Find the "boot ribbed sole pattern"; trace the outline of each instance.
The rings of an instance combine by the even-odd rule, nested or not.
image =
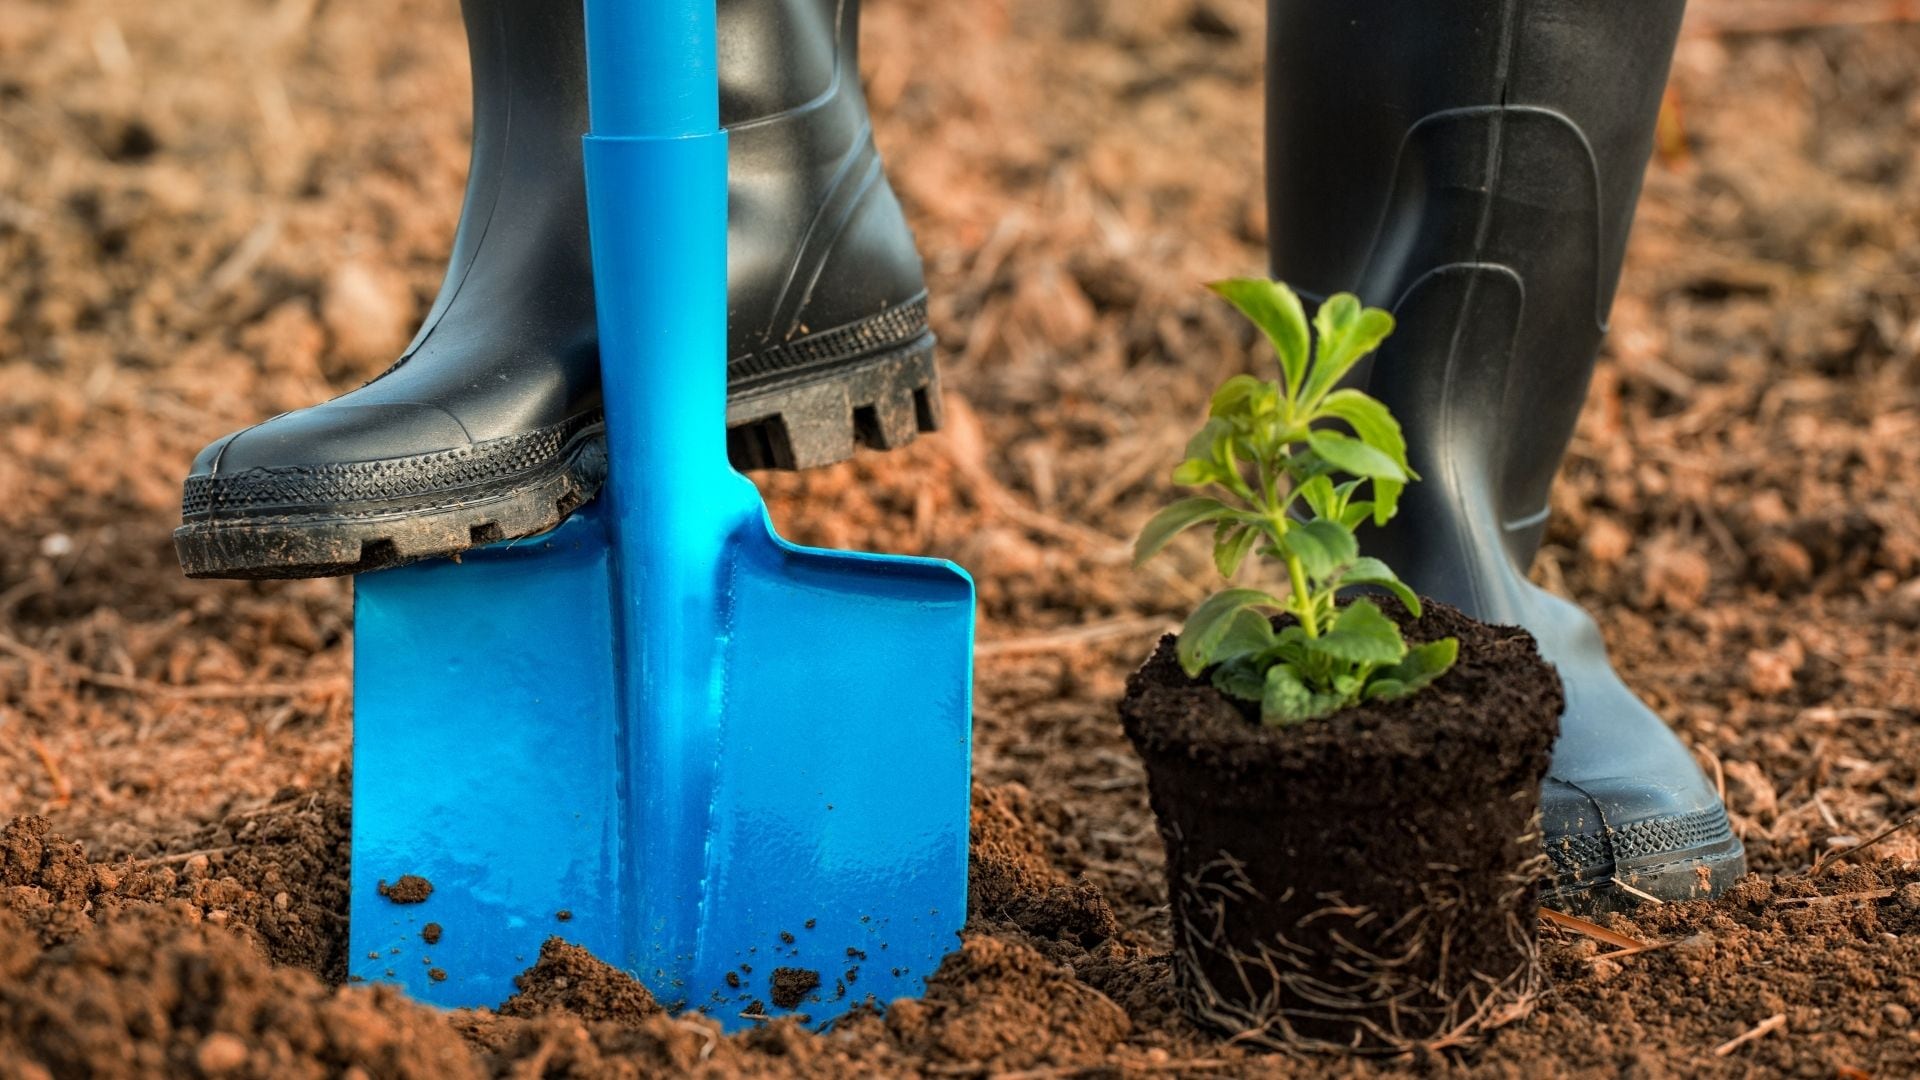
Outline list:
[[[311,467],[261,469],[189,479],[183,498],[183,523],[173,534],[180,562],[189,577],[276,579],[355,574],[453,554],[491,543],[550,530],[598,492],[607,470],[603,419],[597,411],[551,427],[435,454]],[[926,327],[923,299],[854,326],[838,328],[730,364],[727,447],[734,466],[743,469],[807,469],[843,461],[861,447],[893,450],[940,426],[941,414],[933,335]]]

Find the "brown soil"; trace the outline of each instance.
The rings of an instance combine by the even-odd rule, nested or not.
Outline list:
[[[557,936],[546,939],[535,965],[514,980],[518,992],[498,1009],[502,1016],[531,1017],[554,1012],[568,1013],[585,1020],[632,1024],[663,1011],[648,991],[630,976],[593,956],[586,950]]]
[[[780,967],[773,970],[770,977],[770,999],[775,1007],[783,1009],[794,1009],[800,1007],[821,985],[820,973],[815,969]]]
[[[613,1075],[1290,1075],[1301,1068],[1198,1033],[1171,1011],[1167,900],[1143,776],[1113,713],[1129,669],[1211,582],[1198,541],[1136,575],[1125,540],[1170,494],[1166,471],[1222,377],[1268,363],[1251,333],[1197,283],[1262,266],[1259,1],[869,0],[864,54],[882,149],[926,255],[953,421],[942,435],[815,473],[758,477],[785,534],[803,542],[954,557],[980,582],[975,924],[924,1000],[811,1036],[784,1019],[724,1040],[696,1019],[434,1014],[342,979],[352,610],[347,582],[188,583],[172,562],[179,479],[198,447],[236,426],[346,390],[391,362],[438,287],[465,176],[465,48],[452,1],[4,0],[0,43],[0,825],[17,817],[0,848],[0,1074],[366,1076]],[[1490,1076],[1912,1075],[1920,1071],[1920,829],[1906,828],[1814,875],[1807,868],[1920,812],[1920,27],[1888,25],[1768,34],[1712,33],[1741,0],[1698,0],[1675,71],[1676,124],[1651,172],[1609,344],[1560,485],[1536,578],[1595,611],[1625,676],[1686,737],[1725,792],[1757,876],[1731,899],[1646,910],[1613,928],[1660,948],[1608,960],[1577,934],[1545,933],[1550,993],[1459,1067]],[[1356,1075],[1432,1068],[1418,1061],[1319,1066]],[[1781,1024],[1718,1057],[1714,1050],[1779,1015]]]
[[[432,894],[433,886],[426,878],[417,875],[407,874],[390,883],[384,880],[379,881],[376,887],[377,893],[395,904],[414,904],[424,902]]]
[[[1539,790],[1565,701],[1559,679],[1525,630],[1483,624],[1431,599],[1418,620],[1395,598],[1378,603],[1413,645],[1451,637],[1460,644],[1459,660],[1429,688],[1401,701],[1361,703],[1320,721],[1280,728],[1260,724],[1257,705],[1228,697],[1180,668],[1171,634],[1131,679],[1119,713],[1145,764],[1150,800],[1166,850],[1171,909],[1174,984],[1190,1017],[1246,1044],[1382,1052],[1465,1045],[1525,1012],[1540,990],[1535,927],[1544,860],[1538,825]]]

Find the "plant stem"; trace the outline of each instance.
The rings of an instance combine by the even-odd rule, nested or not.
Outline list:
[[[1313,599],[1308,589],[1302,560],[1297,555],[1289,555],[1286,560],[1292,593],[1290,597],[1303,630],[1310,639],[1319,637],[1317,622],[1313,608]]]

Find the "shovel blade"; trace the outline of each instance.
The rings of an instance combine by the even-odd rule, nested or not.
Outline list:
[[[756,1001],[771,1015],[799,1013],[819,1022],[868,999],[879,1004],[923,991],[925,978],[958,943],[966,903],[974,592],[966,573],[945,562],[804,548],[782,541],[760,514],[734,534],[722,747],[714,787],[709,879],[700,913],[703,947],[687,970],[688,1001],[730,1024]]]
[[[765,1016],[800,1015],[822,1024],[859,1003],[915,995],[957,939],[966,905],[973,585],[962,570],[940,561],[805,549],[778,539],[743,480],[744,504],[717,562],[727,574],[718,665],[724,702],[715,718],[654,717],[644,701],[622,700],[614,546],[607,506],[594,502],[549,535],[471,553],[462,563],[434,562],[360,577],[356,584],[356,709],[349,972],[354,979],[400,983],[414,998],[445,1007],[498,1006],[551,934],[579,944],[642,981],[663,1004],[702,1010],[734,1030]],[[692,865],[659,865],[645,857],[662,835],[697,823],[706,835],[670,848],[698,853]],[[411,873],[433,885],[424,902],[400,904],[380,890]],[[697,729],[701,754],[675,755],[659,741]],[[654,761],[680,761],[689,775],[665,776]],[[429,922],[441,928],[436,944],[422,936]],[[633,633],[673,633],[674,627],[636,627]]]
[[[628,961],[623,906],[629,883],[622,871],[624,772],[615,693],[608,540],[599,508],[590,506],[550,534],[473,553],[460,563],[434,561],[356,579],[355,712],[349,973],[356,980],[399,982],[413,998],[446,1007],[495,1006],[514,993],[513,976],[533,963],[546,936],[557,933],[617,965]],[[424,877],[433,889],[424,902],[398,904],[379,888],[405,875]],[[422,936],[430,922],[440,928],[436,944]]]

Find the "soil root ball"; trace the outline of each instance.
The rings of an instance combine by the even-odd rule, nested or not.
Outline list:
[[[1458,1046],[1523,1015],[1540,987],[1534,910],[1546,865],[1538,827],[1538,792],[1564,701],[1559,680],[1524,630],[1484,625],[1430,600],[1424,618],[1414,621],[1396,601],[1381,603],[1415,644],[1449,635],[1461,639],[1460,662],[1429,689],[1401,701],[1363,704],[1322,720],[1286,728],[1262,727],[1253,709],[1180,670],[1170,635],[1131,681],[1121,710],[1128,733],[1147,764],[1150,797],[1167,851],[1176,990],[1190,1017],[1256,1046],[1376,1052]]]

